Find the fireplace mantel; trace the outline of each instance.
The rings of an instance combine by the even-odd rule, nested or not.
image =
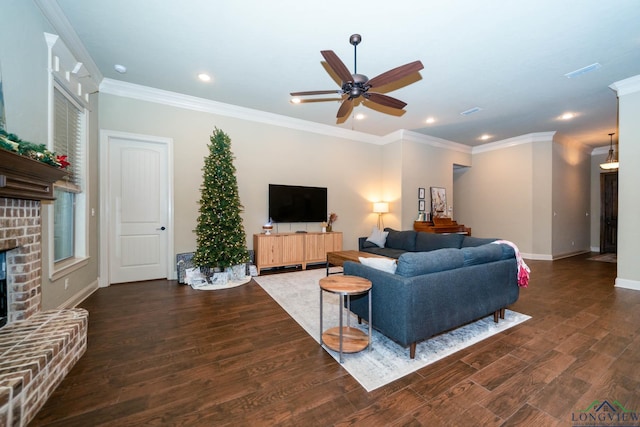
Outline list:
[[[68,174],[65,170],[44,163],[0,148],[0,197],[34,200],[54,200],[53,183],[61,179]]]

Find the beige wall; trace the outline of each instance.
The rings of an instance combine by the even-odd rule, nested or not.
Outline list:
[[[344,249],[356,249],[358,236],[368,235],[378,218],[372,212],[372,202],[382,199],[382,146],[265,124],[111,95],[103,94],[100,101],[100,123],[102,129],[173,138],[174,166],[174,225],[175,253],[192,252],[196,247],[194,230],[197,220],[204,158],[208,153],[207,146],[214,126],[220,128],[231,137],[241,202],[244,206],[243,220],[249,249],[253,246],[252,234],[262,232],[261,227],[268,219],[268,183],[316,186],[328,187],[328,210],[339,215],[334,230],[344,232]],[[275,231],[284,232],[301,230],[320,231],[319,223],[278,224]]]
[[[453,164],[467,165],[471,164],[471,153],[438,147],[422,142],[418,142],[416,137],[403,139],[402,150],[402,216],[401,225],[402,229],[412,229],[418,213],[418,188],[425,188],[425,197],[426,211],[430,212],[430,187],[445,187],[448,207],[453,207],[454,196],[453,175]]]
[[[403,157],[402,154],[403,146],[402,141],[398,140],[386,144],[382,146],[382,157],[385,161],[381,161],[382,177],[382,201],[389,203],[389,214],[384,214],[383,221],[384,227],[389,227],[395,229],[402,229],[402,219],[404,207],[403,205],[402,190],[403,185],[402,166]]]
[[[456,197],[465,201],[455,211],[456,220],[472,228],[473,235],[483,237],[498,237],[513,241],[526,257],[536,259],[554,259],[576,253],[589,251],[589,213],[590,193],[589,187],[590,161],[589,152],[584,146],[557,136],[552,132],[527,135],[496,143],[474,150],[472,167],[462,169],[455,174]]]
[[[7,130],[18,135],[21,139],[37,143],[48,144],[48,68],[47,64],[48,52],[44,32],[54,33],[34,2],[18,0],[2,0],[2,14],[5,18],[0,26],[0,55]],[[43,310],[74,305],[97,287],[98,273],[98,216],[89,217],[87,230],[88,234],[88,260],[86,265],[55,281],[49,280],[49,253],[47,244],[50,233],[48,221],[52,206],[49,201],[42,205],[42,302]],[[97,208],[97,128],[97,95],[91,98],[92,109],[89,115],[89,126],[88,179],[87,185],[88,207]],[[65,289],[65,280],[68,285]]]
[[[533,247],[532,226],[533,217],[532,188],[532,147],[530,143],[521,143],[510,147],[473,154],[472,166],[456,174],[456,191],[465,195],[467,200],[465,205],[455,208],[454,216],[467,226],[472,227],[472,235],[480,237],[498,237],[515,242],[523,253],[532,253]]]
[[[462,202],[454,211],[455,219],[472,228],[473,235],[483,237],[500,237],[515,242],[526,257],[537,259],[553,259],[589,250],[590,234],[588,214],[590,197],[589,183],[590,157],[585,147],[563,138],[551,132],[525,135],[496,143],[474,150],[472,167],[460,169],[455,175],[456,198]]]
[[[640,114],[640,75],[614,84],[619,100],[619,159],[620,165],[618,177],[618,259],[616,285],[633,289],[640,290],[640,266],[638,259],[640,236],[640,124],[638,118]]]
[[[552,234],[552,253],[555,258],[590,251],[590,238],[589,234],[590,226],[589,216],[590,204],[590,191],[589,187],[591,162],[590,149],[577,142],[554,135],[552,163],[552,197],[553,211]]]
[[[553,135],[545,135],[541,139],[531,143],[532,156],[531,175],[531,207],[532,211],[531,216],[531,258],[548,259],[553,259],[552,245],[553,223],[553,203],[552,196],[553,174],[553,164],[552,160],[553,154]]]

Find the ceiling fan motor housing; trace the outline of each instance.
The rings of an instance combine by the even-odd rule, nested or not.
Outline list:
[[[350,98],[356,98],[366,92],[369,88],[367,84],[369,79],[366,75],[358,74],[352,74],[353,80],[352,82],[343,82],[342,89],[345,94],[349,94]]]

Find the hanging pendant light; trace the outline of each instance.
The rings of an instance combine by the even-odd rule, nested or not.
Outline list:
[[[619,163],[615,157],[612,142],[612,137],[615,133],[611,133],[609,134],[610,138],[610,147],[607,158],[605,162],[600,164],[600,168],[604,170],[614,170],[619,168]]]

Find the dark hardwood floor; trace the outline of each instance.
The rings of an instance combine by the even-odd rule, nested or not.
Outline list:
[[[528,321],[374,391],[368,393],[253,281],[241,287],[220,291],[196,291],[170,280],[117,285],[99,290],[80,305],[90,311],[87,351],[30,425],[35,426],[126,426],[159,425],[211,426],[266,425],[309,426],[353,425],[430,426],[568,425],[595,400],[621,403],[627,409],[640,413],[640,292],[615,288],[616,264],[586,260],[588,254],[555,261],[527,261],[532,269],[530,288],[523,289],[512,309],[533,316]]]

